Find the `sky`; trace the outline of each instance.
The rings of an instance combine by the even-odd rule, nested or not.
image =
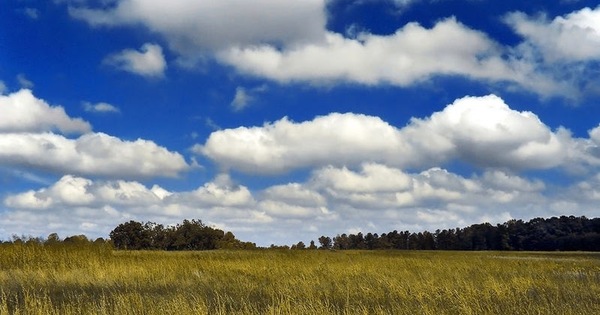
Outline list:
[[[106,237],[118,224],[132,220],[170,225],[194,218],[261,246],[291,244],[344,233],[435,230],[462,227],[477,223],[567,215],[598,217],[600,196],[600,7],[596,1],[429,0],[0,0],[0,239],[10,239],[12,235],[43,237],[55,232],[64,237],[81,233],[91,238]]]

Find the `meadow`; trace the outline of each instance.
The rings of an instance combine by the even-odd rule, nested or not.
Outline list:
[[[19,244],[0,245],[0,314],[305,314],[600,314],[600,253],[527,252],[392,251],[265,250],[173,252],[157,251],[115,251],[109,246],[50,246]]]

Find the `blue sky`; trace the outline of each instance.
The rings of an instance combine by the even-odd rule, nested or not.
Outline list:
[[[600,189],[600,8],[595,1],[385,0],[254,0],[159,1],[155,0],[5,0],[0,5],[0,237],[6,239],[14,234],[35,236],[84,234],[104,238],[118,223],[133,220],[171,224],[194,218],[234,233],[238,238],[262,245],[295,243],[343,233],[435,230],[479,223],[564,215],[599,216]]]

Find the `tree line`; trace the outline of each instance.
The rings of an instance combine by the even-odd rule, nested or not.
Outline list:
[[[165,227],[164,225],[151,222],[142,223],[133,220],[119,225],[109,233],[115,249],[136,250],[202,250],[225,249],[251,249],[256,248],[256,243],[244,242],[236,239],[232,232],[225,232],[222,230],[205,225],[201,220],[184,220],[181,224]]]
[[[488,223],[474,224],[469,227],[420,232],[400,231],[379,234],[375,233],[338,234],[334,237],[322,236],[318,238],[319,247],[311,240],[308,246],[301,241],[293,245],[271,245],[269,249],[284,249],[301,250],[308,249],[361,250],[510,250],[527,251],[600,251],[600,218],[589,219],[585,217],[562,216],[549,218],[536,218],[526,222],[522,220],[510,220],[504,223],[495,225]],[[151,222],[142,223],[134,220],[117,225],[110,233],[110,239],[99,238],[92,240],[83,235],[73,235],[61,240],[57,233],[51,233],[46,239],[39,237],[13,236],[12,240],[3,243],[44,245],[44,246],[65,245],[85,246],[90,245],[98,245],[125,250],[166,250],[171,251],[188,250],[239,249],[258,249],[255,243],[238,240],[233,233],[205,225],[201,220],[184,220],[180,224],[168,226]]]
[[[333,237],[323,236],[319,237],[320,249],[334,249],[338,250],[357,249],[373,250],[378,249],[423,250],[509,250],[542,251],[600,251],[600,218],[589,219],[585,217],[562,216],[545,219],[541,218],[536,218],[526,222],[522,220],[511,220],[501,224],[493,225],[489,223],[476,224],[463,228],[437,230],[433,233],[428,231],[413,233],[406,231],[399,232],[395,230],[381,235],[371,233],[343,234]]]

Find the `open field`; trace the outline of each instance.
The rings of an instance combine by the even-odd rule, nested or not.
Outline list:
[[[273,250],[184,252],[114,251],[107,247],[94,246],[79,248],[62,246],[46,247],[35,245],[1,245],[0,250],[0,314],[600,314],[600,254],[590,253],[475,252],[377,251],[279,251]]]

